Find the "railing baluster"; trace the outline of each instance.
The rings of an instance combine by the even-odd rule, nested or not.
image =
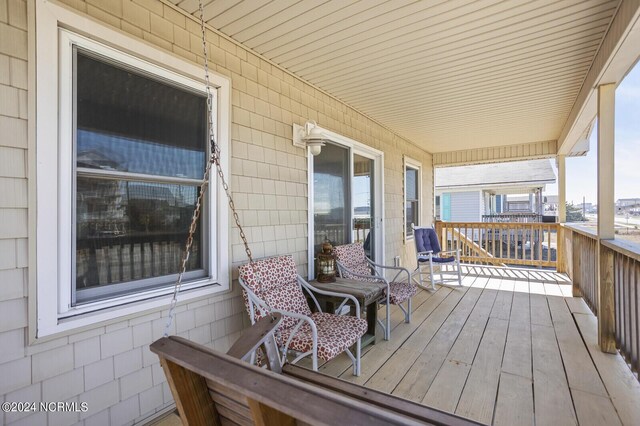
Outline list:
[[[632,269],[632,277],[633,275],[630,297],[634,316],[631,322],[634,328],[634,332],[632,334],[634,341],[630,347],[632,369],[639,373],[640,369],[640,287],[640,262],[634,259]]]

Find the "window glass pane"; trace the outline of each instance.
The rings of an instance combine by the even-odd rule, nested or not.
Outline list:
[[[136,280],[142,280],[177,273],[193,211],[200,188],[193,186],[78,177],[77,182],[76,247],[76,286],[78,303],[98,296],[83,296],[81,290]],[[201,223],[199,223],[187,270],[202,269]],[[162,285],[171,280],[166,277],[150,284]],[[111,296],[119,291],[110,291]]]
[[[406,212],[406,230],[407,236],[413,236],[413,229],[411,228],[411,224],[418,226],[419,222],[418,221],[418,201],[407,201],[405,206]]]
[[[332,144],[327,144],[318,155],[313,157],[314,165],[314,227],[315,231],[314,240],[315,253],[320,252],[322,243],[328,239],[334,246],[349,243],[349,232],[351,225],[349,221],[350,212],[346,204],[349,199],[349,150]]]
[[[78,167],[92,168],[175,177],[201,178],[204,168],[206,153],[206,97],[150,78],[122,67],[96,59],[78,50],[76,62],[76,114],[77,134],[76,160]]]
[[[416,169],[406,168],[406,177],[405,181],[406,189],[406,196],[407,200],[415,200],[418,198],[417,179],[418,172]]]

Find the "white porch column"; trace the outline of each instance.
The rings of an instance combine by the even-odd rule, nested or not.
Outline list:
[[[615,238],[614,226],[614,214],[615,210],[614,195],[614,125],[615,103],[615,84],[605,84],[598,87],[598,141],[597,154],[598,158],[597,162],[598,194],[598,217],[597,226],[599,239],[611,239]]]
[[[615,353],[616,349],[615,335],[614,266],[614,253],[601,244],[601,240],[615,239],[614,218],[615,207],[614,202],[614,141],[615,84],[598,85],[598,146],[597,150],[598,158],[598,294],[598,340],[600,348],[603,352]]]
[[[556,161],[557,161],[558,175],[558,223],[566,223],[566,172],[565,155],[558,155]]]

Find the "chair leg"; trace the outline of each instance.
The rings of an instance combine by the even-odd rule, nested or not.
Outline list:
[[[409,298],[408,301],[408,311],[405,317],[405,322],[410,324],[411,320],[412,302],[411,298]]]
[[[361,338],[358,338],[356,344],[356,357],[355,370],[354,375],[356,376],[360,376],[361,372]]]
[[[385,336],[385,340],[390,340],[390,324],[391,326],[390,319],[390,301],[389,292],[387,292],[386,313],[386,325]]]
[[[418,267],[413,271],[412,272],[410,278],[411,278],[410,282],[414,282],[419,285],[422,285],[421,278],[420,269],[420,265],[418,265]],[[416,273],[418,273],[418,279],[415,278]]]
[[[433,269],[433,263],[430,257],[429,262],[430,271],[431,285],[433,290],[435,290],[434,274]]]
[[[318,366],[317,347],[317,342],[313,345],[312,354],[312,367],[313,371],[318,371]]]

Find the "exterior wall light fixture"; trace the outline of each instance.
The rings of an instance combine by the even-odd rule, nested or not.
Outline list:
[[[294,123],[293,126],[293,145],[303,148],[308,147],[312,155],[316,156],[320,154],[322,148],[329,139],[325,137],[315,121],[309,120],[302,127]]]

